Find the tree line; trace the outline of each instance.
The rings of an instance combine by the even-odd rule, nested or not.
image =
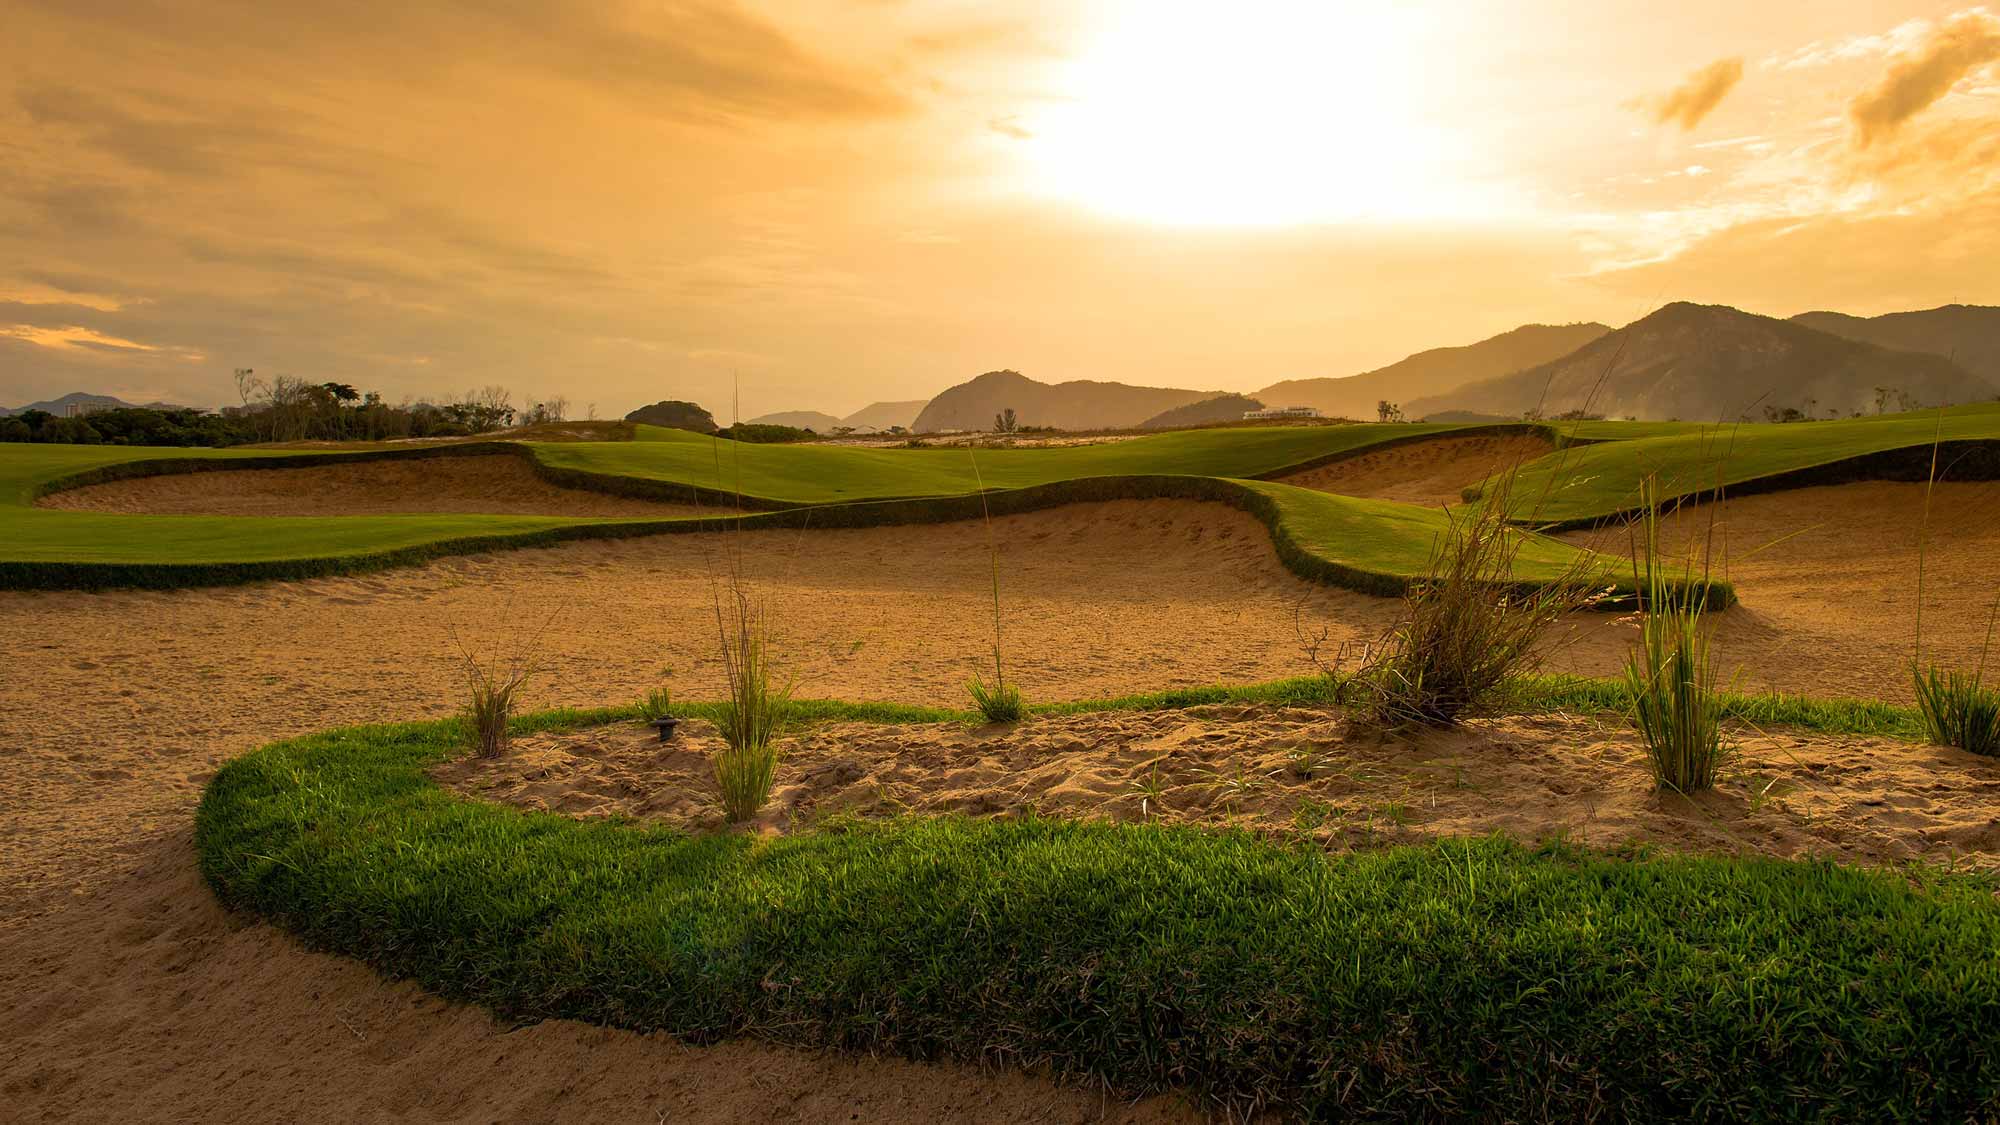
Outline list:
[[[465,392],[448,401],[387,403],[379,392],[363,392],[344,382],[315,383],[286,374],[264,379],[249,368],[235,371],[241,404],[213,412],[191,409],[111,408],[66,417],[35,409],[0,420],[0,442],[218,447],[253,443],[317,441],[377,441],[407,438],[470,436],[518,426],[567,421],[568,401],[560,396],[517,408],[508,389],[493,385]]]

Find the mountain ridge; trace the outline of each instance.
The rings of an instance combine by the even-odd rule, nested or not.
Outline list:
[[[1897,350],[1824,332],[1798,322],[1762,316],[1725,306],[1674,302],[1561,358],[1521,371],[1488,379],[1405,404],[1411,418],[1452,410],[1518,416],[1531,410],[1551,415],[1573,410],[1646,419],[1729,420],[1760,416],[1763,408],[1796,409],[1810,416],[1845,415],[1879,409],[1969,401],[1991,397],[2000,387],[1936,354]]]

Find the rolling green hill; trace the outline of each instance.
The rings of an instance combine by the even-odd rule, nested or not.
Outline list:
[[[1646,436],[1566,448],[1521,468],[1512,499],[1516,519],[1562,526],[1587,524],[1628,513],[1637,505],[1639,483],[1649,474],[1658,474],[1664,498],[1700,496],[1722,489],[1737,494],[1863,478],[1921,480],[1927,476],[1933,439],[1945,443],[1939,462],[1945,477],[1993,479],[2000,467],[2000,403],[1983,403],[1936,411],[1869,417],[1836,422],[1669,427]],[[1615,422],[1579,426],[1578,436],[1589,438],[1615,431]]]
[[[1468,428],[1417,424],[1184,431],[1085,446],[986,449],[747,444],[641,425],[631,442],[512,443],[353,452],[317,450],[196,450],[0,444],[0,587],[179,586],[345,572],[413,563],[441,555],[582,538],[657,534],[725,526],[827,528],[957,520],[1083,501],[1161,497],[1222,502],[1249,511],[1265,522],[1286,565],[1305,576],[1376,593],[1394,593],[1422,571],[1447,518],[1435,510],[1298,488],[1266,479],[1389,444]],[[1699,495],[1721,487],[1740,492],[1866,477],[1923,479],[1933,437],[1943,440],[1947,466],[1961,476],[2000,477],[2000,403],[1935,412],[1794,425],[1583,422],[1549,428],[1578,443],[1523,467],[1509,513],[1524,524],[1573,526],[1629,512],[1643,476],[1658,472],[1671,495]],[[307,517],[130,515],[37,508],[32,501],[51,488],[129,475],[323,463],[353,458],[481,455],[520,455],[558,484],[708,503],[713,515],[640,518],[431,514]],[[1536,536],[1522,549],[1519,578],[1532,583],[1558,572],[1578,558],[1572,547]],[[740,495],[746,512],[723,500]]]
[[[180,586],[346,572],[417,562],[440,555],[577,538],[655,534],[727,526],[824,528],[949,520],[1091,500],[1160,496],[1222,502],[1250,511],[1265,522],[1286,565],[1305,576],[1379,593],[1394,593],[1423,569],[1447,519],[1438,511],[1341,496],[1255,479],[1383,444],[1452,430],[1442,426],[1366,426],[1172,433],[1092,446],[983,450],[754,445],[642,425],[634,442],[555,443],[368,452],[131,449],[37,445],[0,447],[0,587]],[[472,515],[285,517],[124,515],[36,508],[34,498],[57,485],[164,471],[213,471],[222,465],[262,468],[374,457],[480,454],[526,455],[549,476],[564,483],[685,497],[691,486],[709,495],[739,490],[756,504],[787,509],[743,514],[718,506],[713,516],[637,519]],[[1553,575],[1578,558],[1572,547],[1536,537],[1520,553],[1520,578],[1530,582]]]

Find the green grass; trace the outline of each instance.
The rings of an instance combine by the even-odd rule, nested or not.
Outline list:
[[[1946,468],[1969,453],[1959,468],[1989,480],[2000,475],[2000,402],[1953,407],[1942,418],[1934,411],[1815,423],[1715,425],[1685,428],[1680,432],[1569,447],[1522,467],[1512,497],[1515,518],[1566,527],[1636,513],[1641,506],[1640,485],[1651,473],[1659,476],[1662,503],[1723,488],[1736,493],[1854,479],[1852,474],[1924,481],[1934,438],[1946,443],[1991,443],[1983,449],[1946,444],[1943,455]],[[1578,438],[1599,439],[1617,434],[1620,423],[1585,423],[1575,431]],[[1876,464],[1856,467],[1857,459],[1873,457]]]
[[[842,823],[774,841],[740,834],[694,837],[627,824],[583,822],[459,800],[422,775],[461,744],[456,722],[342,730],[269,747],[223,767],[207,788],[196,823],[201,870],[227,904],[268,916],[309,942],[515,1019],[572,1018],[707,1041],[746,1035],[818,1047],[1035,1066],[1131,1094],[1177,1087],[1237,1111],[1272,1105],[1314,1117],[1945,1120],[1980,1116],[2000,1100],[2000,1047],[1987,1032],[2000,1017],[2000,913],[1990,881],[1917,869],[1891,874],[1810,862],[1601,854],[1480,839],[1332,857],[1302,843],[1156,826],[947,818]],[[522,721],[522,730],[603,721],[605,713],[565,713]]]
[[[1719,692],[1718,697],[1724,718],[1760,728],[1787,728],[1818,733],[1882,736],[1921,741],[1927,736],[1924,721],[1917,709],[1874,700],[1812,698],[1792,695]],[[1337,687],[1325,676],[1309,676],[1246,684],[1192,686],[1097,700],[1047,702],[1027,705],[1028,715],[1057,717],[1112,711],[1155,711],[1224,704],[1323,707],[1339,703]],[[1620,715],[1630,712],[1633,699],[1622,681],[1562,675],[1524,677],[1511,683],[1498,708],[1503,713],[1576,713]],[[903,724],[984,721],[980,711],[887,703],[792,699],[786,702],[783,714],[786,725],[835,721]],[[706,701],[675,701],[671,708],[678,717],[718,720],[724,704]],[[565,722],[584,723],[640,718],[643,704],[632,708],[580,713]]]

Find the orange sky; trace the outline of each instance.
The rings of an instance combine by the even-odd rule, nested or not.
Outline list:
[[[9,0],[0,50],[0,406],[80,389],[214,405],[230,397],[232,367],[351,382],[402,397],[502,382],[523,398],[560,393],[607,416],[662,397],[695,398],[726,418],[737,385],[744,415],[797,407],[845,414],[872,400],[923,398],[987,369],[1243,391],[1283,378],[1350,374],[1426,347],[1467,342],[1527,321],[1630,320],[1670,299],[1722,302],[1777,315],[1830,307],[1860,314],[2000,296],[2000,11],[1954,4],[1722,2],[1173,3],[1168,0],[826,0],[628,3]]]

